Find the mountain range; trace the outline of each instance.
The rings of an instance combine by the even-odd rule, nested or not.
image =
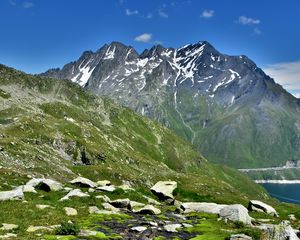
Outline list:
[[[145,50],[139,54],[133,47],[117,42],[105,45],[95,52],[91,51],[84,52],[78,60],[67,64],[61,69],[51,69],[40,75],[53,78],[67,79],[98,95],[106,96],[142,115],[146,116],[158,121],[178,134],[191,142],[211,161],[224,164],[238,168],[249,168],[279,166],[285,165],[287,160],[299,160],[300,146],[300,109],[299,100],[286,91],[245,55],[231,56],[219,52],[209,43],[204,41],[193,44],[189,44],[179,48],[167,48],[157,45]]]

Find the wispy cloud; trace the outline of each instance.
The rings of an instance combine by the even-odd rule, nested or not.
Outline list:
[[[266,66],[263,70],[269,75],[278,83],[282,85],[287,90],[297,97],[300,97],[300,59],[299,61],[291,62],[279,63]]]
[[[29,1],[24,1],[22,5],[23,7],[27,9],[33,7],[34,6],[33,2]]]
[[[261,23],[262,22],[258,19],[249,18],[245,16],[240,16],[238,20],[238,23],[245,25],[256,25]]]
[[[13,0],[10,0],[8,1],[10,5],[15,6],[18,4]]]
[[[213,11],[215,10],[204,10],[201,15],[202,18],[208,18],[206,19],[211,18],[213,17],[215,12]]]
[[[151,41],[152,39],[152,34],[148,33],[143,33],[145,34],[142,34],[136,37],[135,38],[134,40],[138,42],[142,42],[147,43]]]
[[[159,16],[163,18],[168,18],[169,16],[163,9],[159,9],[158,12]]]
[[[148,13],[145,17],[145,18],[150,19],[154,16],[153,15],[152,13]]]
[[[262,31],[258,28],[254,28],[254,30],[253,30],[255,35],[261,35],[262,33]]]
[[[139,13],[138,10],[134,10],[126,9],[125,13],[126,13],[127,16],[136,15],[140,14]]]

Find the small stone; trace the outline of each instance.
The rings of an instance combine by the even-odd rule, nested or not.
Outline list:
[[[155,206],[149,205],[145,205],[144,207],[139,209],[133,210],[134,213],[147,214],[149,214],[156,215],[161,213],[160,209],[153,207]]]
[[[110,202],[111,200],[108,196],[104,195],[99,195],[94,198],[99,199],[100,199],[104,201],[105,202]]]
[[[70,200],[68,199],[71,197],[89,197],[90,195],[86,193],[84,193],[79,189],[74,189],[70,191],[67,195],[60,199],[60,201]]]
[[[120,212],[120,210],[112,205],[108,203],[103,203],[102,205],[105,210],[111,211],[116,213]]]
[[[167,232],[171,232],[175,233],[179,231],[176,230],[182,228],[182,225],[180,224],[169,224],[167,225],[166,225],[163,227],[165,231],[166,230]]]
[[[65,212],[67,216],[76,216],[78,213],[76,209],[69,207],[64,207]]]
[[[112,185],[108,186],[97,187],[96,190],[98,190],[106,192],[113,192],[117,189]]]
[[[16,189],[9,191],[0,191],[0,201],[15,200],[21,200],[25,197],[24,196],[23,192],[21,188],[16,188]]]
[[[17,229],[19,226],[15,224],[11,224],[3,223],[1,228],[0,229],[0,230],[4,231],[8,231]]]
[[[132,227],[131,229],[132,231],[141,232],[145,232],[143,231],[147,230],[147,227],[141,226],[135,226],[137,227]]]
[[[114,207],[121,208],[125,208],[129,207],[130,203],[130,199],[126,198],[127,199],[119,199],[111,201],[110,200],[110,204],[114,206]]]
[[[48,227],[42,226],[29,226],[26,231],[29,232],[44,231],[51,231],[52,229]]]
[[[296,221],[297,219],[294,214],[290,214],[289,216],[288,214],[288,219],[292,221]]]
[[[50,207],[50,205],[43,205],[39,204],[35,206],[37,207],[37,208],[42,210]]]
[[[111,185],[111,182],[107,180],[103,180],[101,181],[97,181],[96,183],[98,187],[109,186]]]
[[[8,233],[4,235],[0,235],[0,239],[4,239],[17,238],[17,234],[9,233]]]
[[[161,205],[161,203],[152,198],[151,198],[147,196],[143,196],[147,201],[149,204],[156,205]]]

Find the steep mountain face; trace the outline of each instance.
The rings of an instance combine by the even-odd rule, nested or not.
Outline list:
[[[157,120],[192,142],[208,159],[240,168],[261,167],[284,165],[287,160],[298,159],[300,152],[300,112],[298,100],[288,93],[245,56],[230,56],[222,54],[207,42],[201,42],[184,46],[178,49],[155,46],[139,55],[132,47],[114,42],[109,45],[105,45],[96,52],[86,52],[75,62],[69,63],[61,69],[53,69],[46,72],[43,76],[68,79],[99,95],[105,95],[132,109],[141,114]]]

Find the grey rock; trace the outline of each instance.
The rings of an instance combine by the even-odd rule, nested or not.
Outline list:
[[[15,224],[2,223],[2,227],[0,224],[1,227],[0,228],[1,231],[9,231],[14,230],[19,228],[19,226]]]
[[[64,207],[64,210],[67,216],[76,216],[78,213],[76,209],[74,208],[68,207]]]
[[[214,214],[220,214],[220,210],[228,205],[212,203],[200,202],[186,202],[181,204],[179,209],[184,213],[199,212],[209,213]]]
[[[236,222],[242,222],[246,224],[251,225],[251,220],[252,220],[248,213],[248,211],[243,205],[239,204],[235,204],[233,205],[229,205],[221,209],[219,214],[221,218]]]
[[[173,181],[159,181],[150,189],[152,193],[156,195],[158,197],[163,200],[167,200],[169,199],[174,200],[173,192],[177,187],[177,182]]]
[[[134,213],[145,214],[157,215],[161,213],[161,210],[151,205],[146,205],[143,207],[138,209],[134,209],[133,211]]]
[[[84,193],[79,189],[74,189],[70,191],[67,195],[60,199],[60,201],[64,201],[69,200],[70,197],[89,197],[90,195],[86,193]]]
[[[22,189],[20,188],[16,188],[16,189],[8,191],[0,191],[0,201],[15,200],[22,200],[24,199],[24,195]]]
[[[175,233],[179,231],[177,230],[182,228],[182,225],[180,224],[168,224],[163,227],[165,231],[166,230],[167,232],[171,232]]]
[[[48,192],[51,191],[59,191],[63,189],[63,188],[62,184],[56,181],[51,179],[36,178],[29,180],[25,185],[26,189],[32,187],[40,189]]]
[[[230,240],[252,240],[252,237],[248,236],[244,234],[233,234],[232,236],[231,234]]]
[[[82,177],[78,177],[69,182],[74,185],[76,185],[82,187],[94,188],[98,185],[97,184],[90,180],[86,178]]]
[[[114,200],[109,202],[110,204],[117,208],[128,208],[130,205],[130,199],[126,198],[127,199],[120,199]]]
[[[277,216],[278,218],[278,214],[276,210],[271,206],[267,204],[257,200],[250,200],[248,205],[248,209],[249,211],[264,212],[268,214],[273,216]]]

